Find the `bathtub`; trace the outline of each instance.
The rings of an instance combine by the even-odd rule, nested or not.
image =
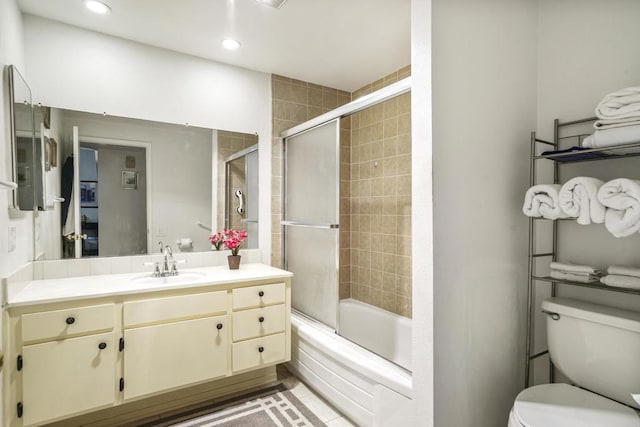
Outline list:
[[[341,333],[351,337],[359,333],[358,341],[394,361],[394,363],[338,335],[330,328],[297,312],[292,311],[292,341],[291,360],[286,367],[353,421],[362,426],[411,425],[411,411],[412,379],[410,371],[398,365],[410,367],[411,321],[359,301],[348,299],[340,302]]]

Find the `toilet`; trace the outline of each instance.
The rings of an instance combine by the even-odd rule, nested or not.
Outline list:
[[[553,297],[542,302],[542,309],[547,315],[548,351],[555,367],[575,385],[560,383],[536,385],[519,392],[509,416],[508,427],[640,427],[640,347],[640,313],[570,299]]]

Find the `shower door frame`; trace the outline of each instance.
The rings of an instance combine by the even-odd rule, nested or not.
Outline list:
[[[280,221],[281,227],[282,269],[288,270],[288,263],[286,239],[286,227],[296,227],[313,228],[331,230],[337,230],[334,243],[336,248],[335,261],[335,273],[336,293],[337,297],[335,303],[335,328],[329,325],[325,325],[338,332],[339,324],[339,289],[340,247],[339,243],[340,235],[339,227],[340,213],[340,146],[341,142],[340,133],[341,117],[336,117],[290,135],[282,139],[282,176],[283,188],[281,204],[282,214],[282,218],[286,218],[287,210],[288,206],[287,201],[288,190],[287,181],[288,165],[287,156],[287,139],[301,135],[327,125],[334,122],[336,123],[336,159],[336,172],[335,179],[336,209],[335,213],[337,223],[310,223],[294,221],[290,221],[283,219]],[[325,323],[304,313],[300,313],[318,322]]]
[[[282,141],[282,179],[283,183],[282,202],[282,215],[284,219],[286,212],[286,202],[287,196],[286,179],[287,175],[286,142],[287,138],[299,135],[337,120],[337,177],[336,181],[337,187],[337,217],[339,223],[340,211],[340,119],[346,117],[411,91],[411,76],[401,80],[355,100],[280,133]],[[340,327],[339,316],[339,258],[340,252],[339,239],[340,235],[338,230],[336,241],[336,271],[338,287],[338,294],[336,300],[336,323],[335,332],[339,334]],[[292,225],[289,221],[281,220],[282,268],[287,269],[287,260],[285,226]],[[323,324],[323,322],[301,312],[301,314]],[[316,225],[322,228],[328,228],[331,224]],[[309,224],[297,224],[310,227],[315,225]],[[335,224],[335,228],[339,229],[339,224]]]

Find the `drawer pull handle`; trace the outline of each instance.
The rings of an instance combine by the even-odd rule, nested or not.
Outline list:
[[[259,291],[258,293],[259,297],[263,297],[264,295],[264,291]]]
[[[71,325],[75,323],[75,318],[73,317],[67,317],[65,321],[67,325]]]
[[[258,349],[259,353],[265,352],[264,351],[264,347],[260,346]]]
[[[259,319],[258,319],[260,323],[264,322],[265,318],[262,316],[260,316]]]
[[[98,347],[100,350],[104,350],[107,346],[108,345],[104,342],[100,342],[102,343],[99,343]]]
[[[223,328],[223,324],[222,323],[218,323],[216,326],[218,330],[222,329]]]

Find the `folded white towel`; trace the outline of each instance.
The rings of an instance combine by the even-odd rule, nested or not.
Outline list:
[[[640,117],[640,86],[628,87],[606,95],[597,106],[595,111],[596,115],[599,119],[621,119],[633,117]]]
[[[603,275],[602,271],[594,267],[586,265],[580,265],[571,263],[551,262],[550,265],[550,269],[553,270],[566,273],[578,274],[589,275]]]
[[[596,130],[605,130],[637,125],[640,125],[640,117],[628,117],[630,118],[616,119],[600,119],[595,121],[593,125]]]
[[[610,275],[614,275],[631,276],[640,278],[640,267],[631,267],[619,265],[612,265],[608,267],[607,271]]]
[[[570,217],[577,217],[577,222],[582,225],[587,225],[592,222],[597,223],[603,223],[605,218],[605,207],[597,200],[597,193],[600,187],[604,182],[598,179],[589,177],[575,177],[566,182],[561,188],[559,192],[559,203],[562,210]]]
[[[598,130],[583,140],[582,146],[586,148],[602,148],[635,143],[640,142],[640,122],[635,125],[610,128],[605,130]],[[636,152],[640,151],[639,147],[635,147],[616,151],[616,153],[622,154],[630,152]]]
[[[570,273],[554,270],[550,271],[550,277],[562,280],[574,281],[584,283],[591,283],[599,281],[599,276],[597,276],[586,274],[578,274]]]
[[[597,194],[598,199],[607,209],[605,215],[605,225],[608,231],[612,233],[615,237],[624,237],[632,235],[640,230],[640,181],[632,180],[624,178],[618,178],[603,184]]]
[[[527,190],[523,207],[523,213],[530,217],[541,217],[549,219],[568,218],[567,214],[559,207],[558,194],[561,187],[559,184],[540,184],[534,186]]]
[[[617,275],[608,275],[601,278],[600,281],[605,285],[625,288],[640,289],[640,278],[631,276]]]

